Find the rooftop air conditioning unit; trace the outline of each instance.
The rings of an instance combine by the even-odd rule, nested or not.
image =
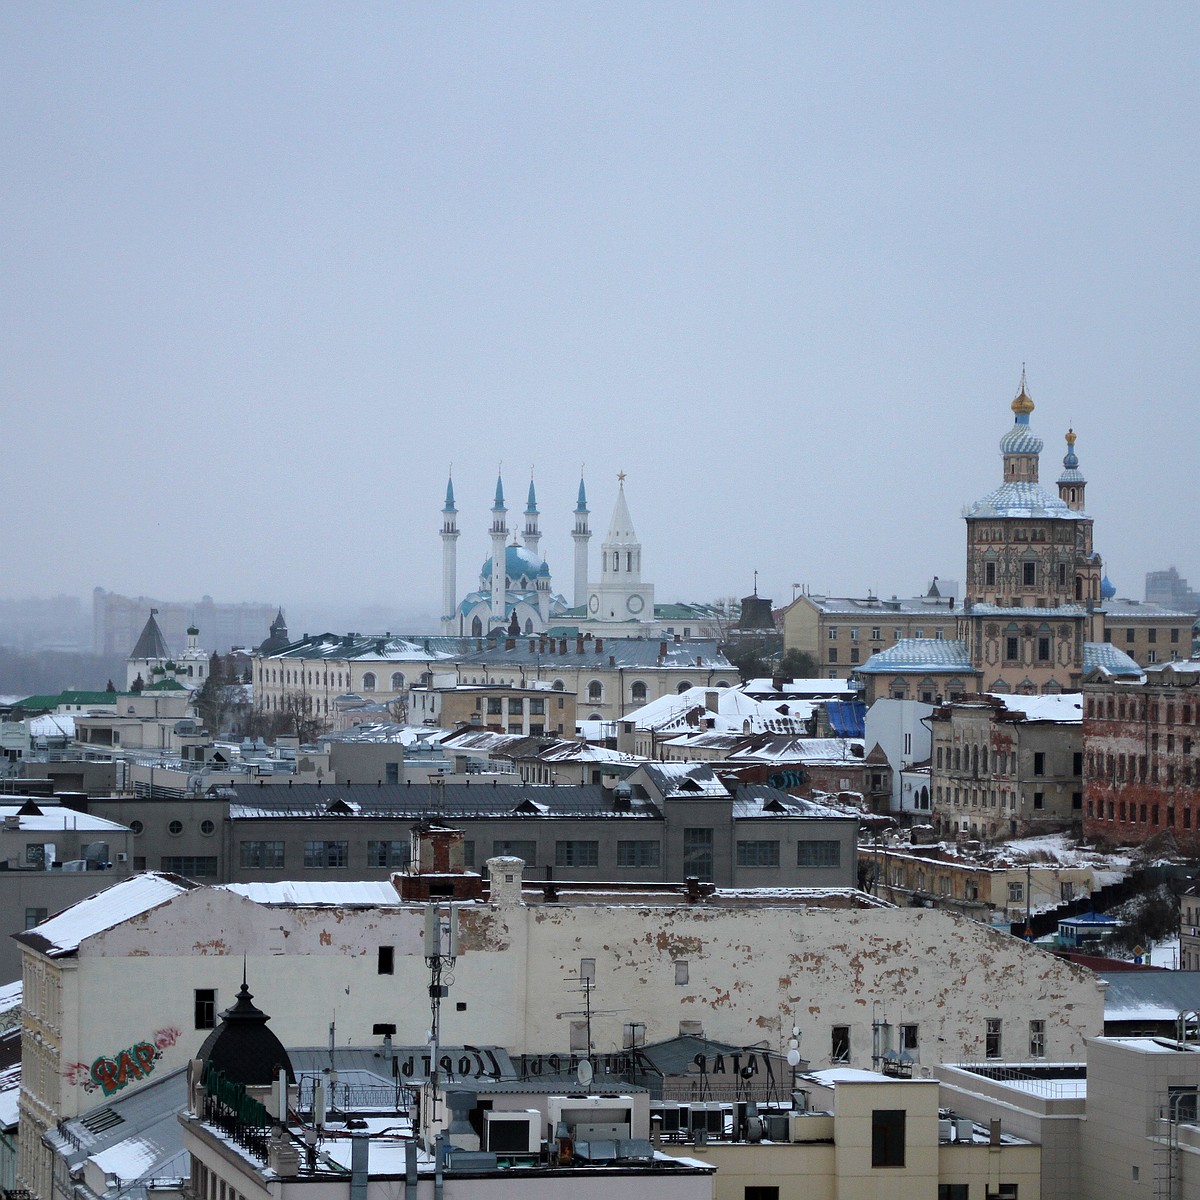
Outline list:
[[[506,1112],[489,1111],[484,1113],[484,1150],[495,1154],[537,1154],[540,1150],[541,1113],[537,1110],[521,1110]]]

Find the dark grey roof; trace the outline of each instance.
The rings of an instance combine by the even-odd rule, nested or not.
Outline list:
[[[170,658],[170,653],[164,638],[152,612],[129,657],[135,660],[159,659],[164,660]]]
[[[239,784],[221,790],[231,794],[230,819],[313,818],[325,819],[388,818],[414,821],[431,817],[443,819],[531,817],[543,819],[604,816],[625,819],[662,819],[659,809],[649,800],[630,799],[629,808],[615,809],[613,791],[600,785],[546,787],[484,783],[472,784],[367,786],[304,785],[288,787]],[[328,812],[330,806],[338,802],[342,811]]]

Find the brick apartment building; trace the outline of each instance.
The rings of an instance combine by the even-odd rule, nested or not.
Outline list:
[[[1084,834],[1090,837],[1103,837],[1125,843],[1140,843],[1169,830],[1180,844],[1200,843],[1200,660],[1193,658],[1146,669],[1144,682],[1095,682],[1085,685],[1083,736],[1085,776]]]

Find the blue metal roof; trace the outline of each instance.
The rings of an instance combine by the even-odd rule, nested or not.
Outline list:
[[[1136,661],[1123,651],[1109,643],[1084,642],[1083,667],[1085,675],[1096,668],[1113,675],[1128,675],[1143,676],[1143,670]]]
[[[1030,454],[1040,454],[1043,448],[1043,441],[1033,433],[1027,423],[1022,423],[1019,419],[1011,430],[1001,439],[1000,448],[1003,454],[1023,453]]]
[[[833,733],[839,737],[860,738],[865,736],[865,724],[866,706],[865,702],[856,700],[850,701],[828,700],[824,706]]]
[[[871,656],[864,664],[854,669],[863,674],[909,672],[918,671],[928,673],[975,673],[965,641],[919,638],[905,638],[899,640],[892,646]]]
[[[964,509],[963,515],[967,519],[1016,517],[1067,520],[1091,520],[1087,513],[1070,509],[1057,495],[1052,495],[1036,483],[1025,481],[1011,481],[1005,483]]]

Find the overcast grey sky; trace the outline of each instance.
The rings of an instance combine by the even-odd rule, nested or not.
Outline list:
[[[521,509],[532,463],[555,585],[570,594],[570,515],[581,462],[586,462],[597,554],[621,471],[659,601],[746,593],[758,568],[761,593],[788,600],[793,582],[836,593],[913,592],[933,575],[963,576],[962,506],[1000,482],[998,447],[1024,360],[1051,486],[1073,422],[1100,550],[1122,594],[1141,596],[1144,571],[1172,563],[1197,580],[1197,61],[1200,12],[1194,4],[617,4],[8,4],[0,7],[0,130],[2,134],[0,367],[5,475],[5,594],[109,589],[171,597],[372,603],[434,614],[440,606],[439,506],[451,460],[460,511],[459,592],[479,572],[498,460],[503,460],[511,510]]]

